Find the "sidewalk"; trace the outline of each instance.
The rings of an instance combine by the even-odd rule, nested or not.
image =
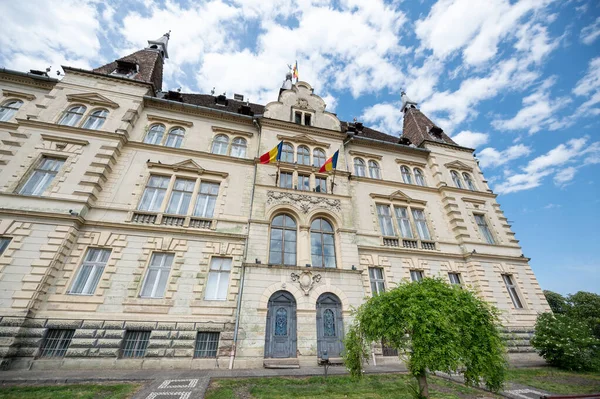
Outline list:
[[[323,375],[323,367],[305,367],[297,369],[271,369],[197,370],[79,370],[18,370],[0,371],[0,386],[24,384],[31,385],[89,383],[124,382],[135,382],[143,384],[143,388],[134,395],[133,399],[202,399],[212,378],[222,378],[233,377],[237,378],[252,377],[287,376],[308,376]],[[551,394],[539,389],[512,383],[507,383],[506,389],[499,393],[503,396],[514,399],[537,399],[542,395]],[[365,367],[365,373],[390,373],[407,372],[406,367],[399,365],[380,365],[375,367],[369,365]],[[333,375],[348,374],[344,366],[333,366],[328,369],[328,374]],[[464,382],[461,376],[437,372],[438,376],[460,383]]]

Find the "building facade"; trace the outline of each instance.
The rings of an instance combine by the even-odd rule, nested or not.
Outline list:
[[[501,310],[512,357],[536,358],[527,340],[538,313],[550,310],[532,271],[470,148],[459,147],[403,94],[404,130],[400,138],[351,122],[340,121],[306,82],[293,82],[288,74],[277,99],[265,105],[243,102],[243,98],[162,91],[162,67],[168,55],[168,34],[135,53],[91,71],[65,67],[60,82],[39,71],[24,73],[0,69],[0,356],[3,368],[210,368],[297,367],[316,365],[325,350],[334,361],[342,356],[344,331],[352,321],[352,309],[368,298],[403,281],[438,276],[473,290]],[[374,343],[375,363],[398,361],[393,348]],[[280,163],[260,164],[258,157],[283,141]],[[320,166],[339,149],[336,173],[319,173]]]

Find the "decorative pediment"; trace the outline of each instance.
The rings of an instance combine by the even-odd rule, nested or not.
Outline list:
[[[165,117],[157,115],[152,115],[150,113],[147,117],[149,121],[154,121],[172,125],[179,125],[188,127],[192,127],[193,126],[193,122],[176,119],[168,117]]]
[[[426,205],[427,202],[422,200],[414,199],[410,197],[401,191],[398,190],[388,195],[373,193],[370,194],[371,198],[376,199],[382,200],[386,200],[392,202],[414,203],[417,204]]]
[[[66,99],[70,102],[79,102],[95,106],[102,106],[115,109],[119,107],[119,104],[98,93],[80,93],[78,94],[68,94]]]
[[[291,136],[278,135],[277,138],[280,140],[289,141],[297,143],[309,144],[309,145],[329,148],[330,144],[328,143],[320,142],[311,137],[307,134],[299,134],[301,135]]]
[[[187,160],[173,164],[164,164],[160,162],[151,162],[149,159],[147,163],[148,168],[161,168],[170,170],[174,172],[182,171],[194,173],[200,175],[212,175],[219,176],[225,178],[229,175],[225,172],[207,170],[202,167],[193,160],[189,159]]]
[[[446,163],[445,166],[449,169],[454,169],[467,171],[471,171],[474,169],[473,168],[466,164],[460,161],[452,161],[454,162]]]
[[[409,160],[398,158],[396,158],[395,161],[397,164],[406,165],[415,166],[423,168],[427,167],[425,162],[421,162]]]
[[[349,154],[354,156],[366,158],[370,158],[380,160],[382,159],[382,155],[381,155],[370,153],[363,152],[359,151],[351,150],[350,149]]]
[[[227,128],[216,126],[212,126],[212,131],[217,134],[222,133],[227,134],[233,136],[237,136],[241,135],[243,136],[252,137],[254,133],[240,130]]]
[[[44,141],[48,141],[57,143],[57,147],[61,147],[61,144],[64,144],[63,148],[68,144],[72,144],[80,146],[85,146],[89,144],[89,141],[67,137],[61,136],[57,136],[43,133],[41,136]]]
[[[32,94],[20,92],[15,91],[6,89],[2,89],[3,96],[6,98],[10,98],[8,97],[15,98],[24,99],[30,101],[35,100],[36,96]]]
[[[302,98],[298,98],[296,103],[294,107],[292,108],[296,109],[305,110],[315,112],[315,110],[311,108],[307,99]]]

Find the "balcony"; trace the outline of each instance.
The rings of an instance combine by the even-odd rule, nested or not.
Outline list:
[[[408,249],[416,249],[429,250],[431,251],[436,250],[436,245],[434,241],[422,240],[418,239],[402,239],[395,237],[383,237],[383,245],[389,247],[400,247]]]
[[[213,228],[213,219],[202,218],[193,216],[175,215],[141,211],[134,211],[131,220],[132,223],[158,225],[178,227],[198,229],[209,230]]]

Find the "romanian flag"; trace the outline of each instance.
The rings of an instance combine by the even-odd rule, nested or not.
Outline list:
[[[339,150],[334,153],[332,157],[327,160],[322,166],[319,171],[321,173],[326,171],[330,171],[336,169],[337,165]]]
[[[264,154],[260,157],[260,162],[261,164],[265,164],[272,163],[272,162],[279,161],[281,156],[283,143],[283,139],[278,145],[268,152]]]
[[[298,67],[297,60],[296,62],[293,69],[293,79],[294,77],[297,81],[298,79]]]

